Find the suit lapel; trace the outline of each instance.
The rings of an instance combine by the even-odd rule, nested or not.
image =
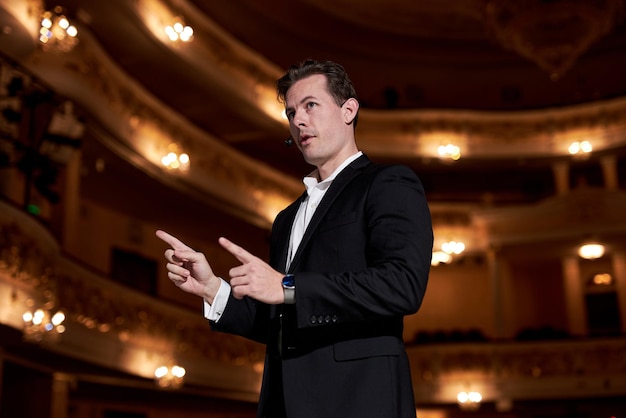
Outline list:
[[[289,268],[289,272],[293,272],[300,259],[302,254],[305,250],[314,231],[318,228],[321,221],[335,200],[350,181],[356,176],[361,173],[364,168],[371,162],[364,154],[344,168],[333,181],[329,188],[320,202],[303,236],[302,240]],[[292,221],[295,216],[295,212],[292,217]],[[287,249],[289,244],[287,243]]]
[[[302,195],[283,211],[281,222],[275,222],[273,228],[276,229],[272,232],[278,237],[277,242],[280,243],[280,252],[276,257],[277,262],[275,263],[274,267],[282,270],[286,265],[289,249],[289,244],[292,226],[299,208],[301,204],[307,196],[306,189]]]

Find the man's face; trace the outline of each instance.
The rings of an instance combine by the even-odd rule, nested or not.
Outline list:
[[[320,74],[316,74],[295,82],[286,95],[286,114],[290,123],[290,132],[293,139],[308,163],[320,168],[337,166],[355,150],[353,127],[349,123],[352,119],[350,105],[339,106],[328,91],[326,77]]]

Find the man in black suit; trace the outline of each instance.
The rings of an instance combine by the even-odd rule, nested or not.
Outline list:
[[[359,105],[353,85],[342,67],[334,62],[308,61],[291,67],[277,83],[279,99],[284,103],[292,140],[315,170],[303,179],[307,192],[278,215],[272,228],[269,264],[222,237],[218,242],[242,263],[229,271],[229,283],[216,276],[204,256],[162,230],[156,234],[172,247],[165,252],[169,278],[182,289],[202,297],[205,302],[205,314],[213,329],[243,336],[265,343],[267,350],[258,417],[320,418],[339,417],[406,418],[416,416],[409,364],[402,338],[404,316],[415,313],[422,303],[429,274],[433,237],[430,216],[422,185],[413,171],[403,165],[383,166],[374,164],[357,148],[355,134]]]

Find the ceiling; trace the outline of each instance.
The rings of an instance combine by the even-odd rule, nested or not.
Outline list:
[[[545,131],[555,109],[584,109],[571,120],[591,118],[594,103],[608,103],[626,96],[626,30],[623,1],[546,1],[505,2],[482,0],[338,0],[266,1],[242,0],[219,2],[196,0],[60,0],[46,3],[46,9],[61,4],[84,36],[88,32],[117,66],[127,75],[191,124],[229,148],[296,182],[310,170],[296,150],[283,144],[288,134],[287,126],[268,117],[235,86],[238,74],[245,74],[269,86],[290,64],[309,58],[334,60],[344,65],[356,86],[363,112],[356,138],[371,158],[381,162],[400,162],[410,165],[424,182],[431,204],[465,203],[476,204],[489,199],[500,204],[522,204],[535,202],[554,193],[553,162],[570,157],[553,152],[544,132],[516,137],[516,126],[508,121],[543,118]],[[140,197],[181,193],[180,187],[142,171],[132,158],[100,141],[84,139],[83,157],[86,162],[83,191],[89,198],[112,202],[140,215],[154,210],[154,201],[144,208]],[[457,162],[445,162],[420,150],[412,151],[408,131],[449,124],[463,134],[469,151]],[[194,38],[188,47],[167,45],[151,31],[150,15],[163,10],[183,17],[194,29]],[[575,162],[572,170],[592,182],[602,177],[596,158],[608,154],[616,154],[623,179],[626,138],[606,140],[592,158]],[[5,40],[1,47],[14,58],[27,59],[27,54]],[[107,164],[107,178],[98,177],[94,165],[105,157]],[[181,210],[179,205],[163,202],[164,211]],[[482,120],[504,118],[496,129]],[[210,148],[195,149],[192,160]],[[482,141],[481,132],[492,132],[491,139]],[[0,0],[8,10],[14,0]],[[219,210],[225,218],[233,215],[223,208]],[[204,206],[198,201],[197,213],[200,217]]]

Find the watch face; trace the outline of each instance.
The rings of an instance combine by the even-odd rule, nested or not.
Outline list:
[[[295,286],[295,278],[293,274],[289,274],[285,276],[284,277],[282,281],[282,286],[285,288],[294,288]]]

